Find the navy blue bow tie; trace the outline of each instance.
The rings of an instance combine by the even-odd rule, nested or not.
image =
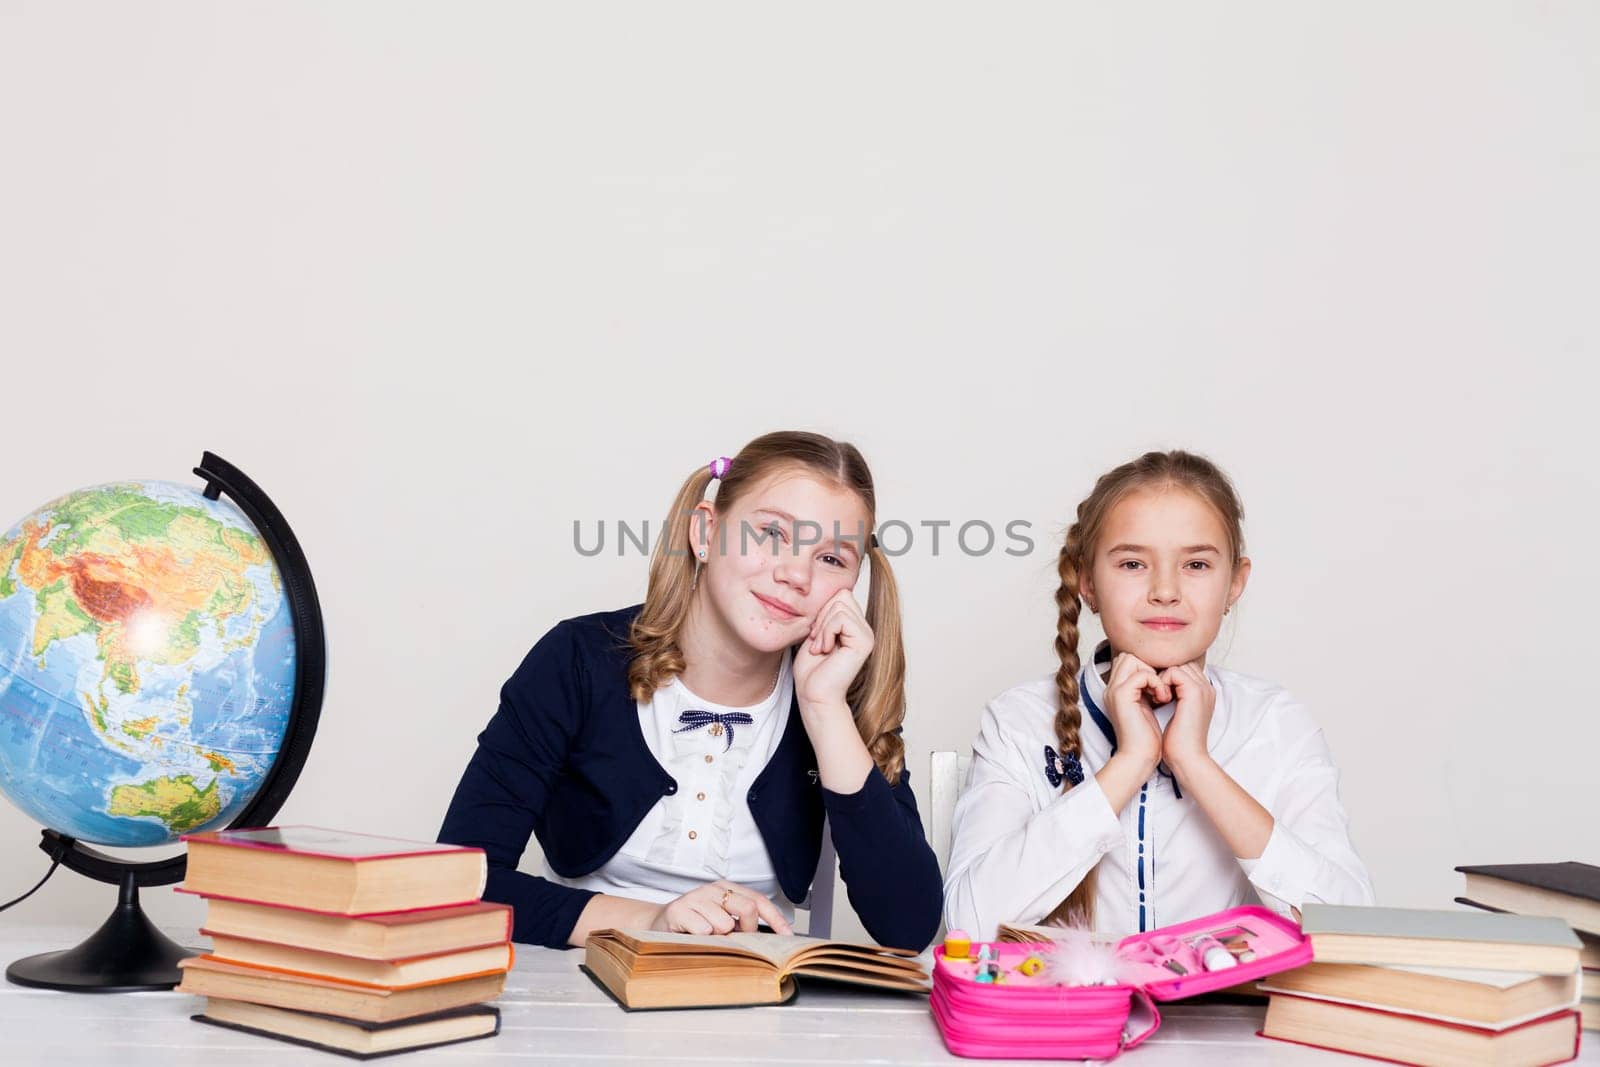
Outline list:
[[[680,713],[679,722],[685,724],[673,731],[674,734],[687,732],[710,726],[712,736],[717,736],[724,728],[727,734],[724,752],[730,750],[734,735],[734,725],[753,725],[753,718],[747,712],[713,713],[702,710],[688,710]]]

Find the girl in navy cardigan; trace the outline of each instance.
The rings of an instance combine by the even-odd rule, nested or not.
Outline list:
[[[932,940],[941,918],[941,879],[911,794],[900,733],[904,710],[904,664],[897,594],[888,561],[872,534],[876,492],[858,449],[813,433],[770,433],[691,475],[680,490],[652,560],[645,604],[563,621],[540,639],[508,682],[451,802],[438,839],[485,849],[490,869],[484,898],[514,905],[514,939],[554,947],[581,946],[591,931],[611,927],[721,934],[765,924],[787,934],[794,904],[808,897],[826,816],[851,903],[870,935],[883,944],[920,950]],[[516,870],[531,833],[544,850],[544,878]],[[871,564],[866,610],[852,595],[863,564]]]

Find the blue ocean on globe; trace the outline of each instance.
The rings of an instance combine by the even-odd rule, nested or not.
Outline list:
[[[183,833],[226,825],[255,796],[284,743],[294,694],[296,652],[289,603],[271,551],[243,513],[225,498],[214,501],[187,486],[150,481],[97,486],[63,496],[34,511],[0,537],[0,791],[39,824],[86,842],[120,847],[168,843]]]

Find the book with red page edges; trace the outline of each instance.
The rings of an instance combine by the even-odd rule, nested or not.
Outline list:
[[[202,926],[200,933],[212,938],[213,949],[206,957],[222,962],[303,977],[328,979],[371,988],[398,990],[510,971],[514,961],[514,945],[506,941],[398,959],[376,960],[323,950],[223,935]]]
[[[949,1051],[965,1057],[1108,1059],[1143,1042],[1161,1025],[1156,1001],[1173,1001],[1238,985],[1311,962],[1311,946],[1295,923],[1259,906],[1246,906],[1124,938],[1115,945],[1129,979],[1117,985],[1061,986],[1046,973],[1028,974],[1029,959],[1043,960],[1064,948],[1057,944],[990,943],[997,981],[979,980],[989,961],[948,958],[944,945],[936,947],[930,1007]],[[1232,962],[1209,970],[1203,958],[1218,951]]]
[[[207,902],[206,933],[239,937],[375,960],[398,960],[511,940],[513,912],[509,905],[485,902],[358,916],[195,893]]]
[[[310,907],[296,903],[277,903],[246,896],[236,896],[195,889],[185,884],[171,886],[174,892],[195,896],[210,902],[221,901],[252,905],[278,910],[283,909],[315,915],[395,925],[411,922],[429,922],[449,912],[475,907],[504,909],[509,913],[510,905],[481,901],[453,902],[448,904],[411,907],[389,911],[354,914],[325,908]]]
[[[359,834],[316,827],[292,826],[242,830],[227,830],[183,835],[189,854],[184,889],[199,894],[355,916],[359,916],[477,902],[486,884],[487,864],[483,849]]]
[[[1581,1022],[1579,1012],[1567,1009],[1500,1030],[1420,1017],[1373,1007],[1274,993],[1260,1036],[1412,1067],[1456,1067],[1479,1064],[1501,1067],[1543,1067],[1576,1059],[1581,1045]]]

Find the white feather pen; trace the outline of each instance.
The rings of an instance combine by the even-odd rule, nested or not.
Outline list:
[[[1118,953],[1116,943],[1095,938],[1090,931],[1080,927],[1064,927],[1054,938],[1054,945],[1045,958],[1047,978],[1055,984],[1066,986],[1120,985],[1132,981],[1137,973],[1137,967]]]

